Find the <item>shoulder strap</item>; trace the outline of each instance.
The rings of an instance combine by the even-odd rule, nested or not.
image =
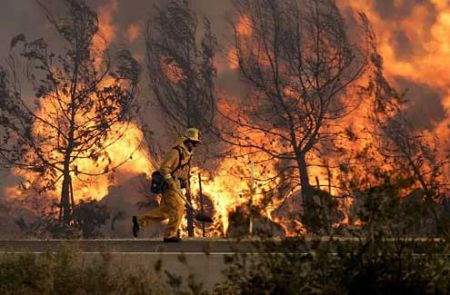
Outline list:
[[[176,146],[172,148],[176,150],[177,150],[179,155],[179,161],[177,167],[173,170],[171,174],[174,175],[176,171],[177,171],[181,168],[189,164],[190,158],[188,162],[183,165],[182,162],[184,159],[183,154],[179,146]]]

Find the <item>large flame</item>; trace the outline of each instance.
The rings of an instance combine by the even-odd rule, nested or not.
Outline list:
[[[435,20],[429,21],[429,7],[425,5],[426,1],[415,3],[407,17],[399,18],[386,18],[375,11],[375,1],[339,0],[338,4],[343,10],[351,7],[354,14],[361,10],[366,13],[377,35],[378,48],[384,60],[386,78],[405,77],[409,80],[422,83],[440,91],[446,115],[445,119],[436,123],[429,132],[429,137],[436,136],[443,141],[440,146],[443,154],[450,138],[450,7],[448,0],[430,0],[434,8]],[[194,195],[198,195],[198,182],[197,173],[201,173],[203,194],[211,199],[216,213],[213,226],[209,227],[207,236],[225,236],[229,226],[229,214],[235,210],[250,203],[259,206],[262,215],[284,227],[287,235],[293,235],[304,229],[298,221],[294,232],[288,224],[289,220],[271,215],[284,201],[299,192],[295,191],[287,192],[282,198],[272,197],[267,204],[266,199],[267,192],[280,185],[282,179],[273,177],[277,175],[276,161],[266,164],[262,155],[246,151],[247,156],[238,156],[243,151],[235,151],[235,155],[225,158],[214,172],[195,169],[191,179]],[[102,161],[111,161],[113,166],[131,158],[114,173],[95,177],[74,177],[74,188],[77,199],[90,198],[101,199],[107,194],[109,185],[121,183],[124,177],[152,171],[148,153],[140,148],[143,136],[139,126],[131,122],[129,125],[117,124],[112,132],[120,132],[124,128],[128,128],[124,136],[117,142],[107,149],[108,158]],[[366,129],[368,125],[367,113],[371,111],[371,101],[364,101],[351,116],[344,119],[340,125],[348,129],[359,140],[353,140],[351,135],[337,143],[350,148],[351,152],[357,153],[374,144]],[[112,23],[112,15],[118,8],[116,0],[100,9],[99,17],[103,38],[95,40],[97,49],[105,50],[104,41],[113,41],[118,30]],[[330,172],[317,166],[309,170],[311,183],[320,187],[329,187],[330,193],[336,195],[342,193],[335,187],[339,172],[337,168]],[[394,27],[408,38],[412,47],[407,58],[400,57],[392,41],[394,37]],[[253,34],[250,18],[242,17],[237,20],[236,31],[243,38],[249,37]],[[168,79],[176,83],[184,78],[183,73],[177,65],[173,64],[166,65],[162,63]],[[38,175],[15,168],[14,173],[24,178],[26,188],[38,181]],[[235,47],[228,50],[228,70],[237,71],[239,66]],[[75,164],[83,171],[96,171],[98,163],[88,160],[81,160]],[[126,37],[131,43],[137,38],[140,28],[136,25],[129,25]],[[236,113],[240,105],[229,102],[220,106],[221,111],[231,114]],[[262,144],[272,141],[269,135],[259,133],[246,134]],[[11,196],[20,197],[24,191],[7,188],[6,193]],[[44,101],[40,106],[41,113],[51,112],[52,106]],[[328,165],[335,167],[339,166],[341,158],[330,158]],[[387,165],[379,155],[373,154],[373,161],[380,165]],[[351,202],[347,199],[339,204],[344,211],[349,207]],[[254,162],[254,188],[251,182],[251,162]],[[319,155],[311,155],[310,161],[315,162],[319,161]],[[450,168],[447,168],[446,183],[450,183]],[[34,133],[45,132],[35,125]],[[392,1],[399,7],[404,1]],[[284,89],[285,95],[290,95],[291,89]],[[57,191],[61,191],[61,183],[57,183]],[[199,207],[198,198],[195,198],[195,207]],[[235,130],[235,132],[248,132],[248,130]],[[287,149],[280,144],[280,150]],[[349,222],[347,216],[343,223]],[[366,167],[361,167],[361,174]],[[114,178],[118,174],[123,176]]]
[[[131,122],[114,124],[110,132],[111,136],[107,136],[101,144],[106,147],[104,152],[95,160],[83,154],[79,155],[81,157],[72,163],[72,169],[76,170],[72,174],[73,186],[75,202],[84,199],[91,199],[100,200],[108,194],[108,190],[111,185],[118,184],[136,175],[149,172],[153,169],[148,154],[143,147],[143,134],[140,128],[136,123]],[[38,116],[57,121],[57,106],[55,106],[53,100],[44,98],[40,100]],[[40,179],[40,174],[18,168],[14,168],[12,173],[23,178],[23,182],[29,187],[39,187]],[[50,136],[49,131],[45,124],[36,121],[33,125],[33,135],[37,137]],[[61,158],[62,154],[56,152],[52,153],[54,141],[53,144],[44,145],[39,148],[45,153],[52,154],[53,159]],[[55,184],[55,190],[47,193],[49,196],[57,198],[62,188],[62,179]],[[27,192],[22,190],[15,190],[8,187],[8,195],[11,197],[27,196]],[[106,167],[118,167],[113,171],[105,171]],[[103,86],[113,83],[110,79]],[[85,175],[76,171],[80,171],[92,175]],[[36,156],[31,153],[27,156],[33,157]],[[89,114],[83,114],[83,116],[89,116]]]
[[[435,10],[431,12],[425,2],[415,3],[407,17],[387,18],[375,11],[375,1],[339,0],[338,5],[344,10],[348,10],[350,6],[356,19],[358,11],[366,12],[377,36],[378,49],[384,60],[384,73],[389,81],[397,77],[403,77],[411,81],[426,84],[442,93],[442,104],[445,110],[446,116],[444,120],[435,123],[433,129],[423,133],[430,139],[436,137],[441,140],[439,145],[441,158],[445,157],[450,141],[450,2],[443,0],[431,0]],[[211,192],[222,223],[225,229],[228,227],[228,219],[224,216],[243,204],[248,204],[249,192],[248,178],[249,174],[249,160],[229,158],[223,161],[217,172],[206,181],[205,190]],[[351,116],[343,119],[339,125],[349,130],[350,135],[338,141],[337,145],[345,146],[350,153],[356,154],[377,145],[366,128],[371,125],[367,115],[373,110],[373,101],[363,101]],[[343,194],[334,185],[338,185],[339,169],[333,168],[330,172],[318,167],[312,167],[310,171],[311,183],[316,184],[321,188],[329,186],[333,195]],[[413,46],[408,52],[412,55],[404,58],[394,46],[392,41],[395,37],[393,28],[405,34],[411,42],[400,46]],[[240,17],[237,21],[235,27],[236,33],[242,38],[251,37],[252,33],[251,21],[248,17]],[[235,47],[228,50],[228,65],[230,70],[239,70],[238,58]],[[389,166],[381,154],[370,153],[371,163],[385,168]],[[247,177],[243,184],[228,172],[233,169],[242,170],[242,175]],[[273,219],[271,213],[280,202],[274,202],[265,214],[272,220],[284,225],[283,220]],[[330,157],[327,164],[333,167],[339,167],[341,163],[339,158]],[[341,208],[345,213],[351,204],[351,199],[347,198],[340,202]],[[273,176],[276,170],[273,168],[265,171],[257,176],[262,178]],[[444,176],[443,183],[450,183],[450,168],[448,164]],[[271,136],[250,134],[255,139],[260,138],[261,144]],[[358,84],[366,85],[368,76],[363,76]],[[395,1],[393,5],[400,7],[404,1]],[[253,154],[252,160],[256,162],[262,160]],[[435,20],[430,23],[430,16],[435,12]],[[366,167],[360,167],[360,173],[365,174]],[[343,223],[348,223],[348,216],[345,216]],[[284,89],[285,94],[289,96],[289,89]],[[313,162],[319,158],[312,155]],[[376,184],[376,179],[371,180]]]

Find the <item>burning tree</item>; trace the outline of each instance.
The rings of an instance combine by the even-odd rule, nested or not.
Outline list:
[[[60,222],[67,225],[71,223],[74,203],[72,177],[93,176],[104,174],[115,168],[107,149],[121,138],[135,109],[133,102],[139,74],[139,66],[128,51],[119,51],[113,60],[107,51],[105,42],[99,34],[99,23],[96,13],[82,0],[64,0],[66,14],[62,15],[53,13],[42,2],[36,1],[44,11],[50,24],[55,28],[58,35],[64,42],[64,53],[54,53],[43,39],[27,41],[24,35],[16,36],[11,43],[11,51],[6,68],[1,68],[0,77],[0,124],[3,130],[1,157],[3,164],[23,170],[29,170],[39,178],[40,191],[60,190]],[[22,92],[21,70],[25,68],[26,88]],[[86,161],[94,165],[85,166]],[[26,67],[20,67],[23,60]]]
[[[235,40],[233,58],[238,65],[242,79],[251,87],[250,93],[234,112],[222,109],[221,113],[227,121],[236,126],[231,132],[222,131],[222,137],[227,142],[251,152],[264,155],[259,162],[264,163],[275,161],[279,163],[280,175],[295,185],[300,185],[306,211],[312,208],[314,190],[310,183],[309,169],[313,156],[318,149],[320,143],[333,137],[328,128],[338,119],[349,113],[354,104],[347,91],[365,70],[367,45],[364,38],[357,40],[357,45],[350,40],[344,20],[334,2],[329,0],[298,1],[234,0],[234,5],[238,20],[237,24],[233,24]],[[362,22],[358,30],[365,36],[369,29],[367,23]]]
[[[448,200],[445,196],[445,176],[442,172],[448,163],[448,149],[445,154],[439,149],[440,140],[430,132],[413,126],[406,113],[408,105],[408,92],[400,93],[392,86],[384,74],[383,58],[378,52],[374,33],[370,32],[368,37],[371,48],[371,54],[367,79],[367,86],[361,87],[359,94],[365,98],[361,109],[365,115],[356,124],[349,124],[342,142],[337,142],[336,146],[339,153],[339,173],[338,180],[341,191],[349,198],[348,225],[356,225],[359,230],[368,230],[372,235],[384,230],[384,234],[395,234],[428,236],[448,232]]]
[[[207,18],[203,18],[202,37],[199,39],[199,30],[198,19],[189,2],[185,0],[175,0],[155,7],[155,13],[148,22],[146,43],[147,65],[151,89],[168,123],[176,134],[182,134],[186,128],[193,127],[199,128],[203,134],[207,134],[214,122],[216,103],[215,79],[217,74],[214,64],[214,59],[217,45],[217,41],[211,30],[210,22]],[[193,236],[193,218],[191,209],[187,207],[188,230],[189,236]],[[188,191],[187,197],[191,202],[191,195]]]
[[[440,140],[425,130],[414,128],[404,111],[408,104],[407,93],[400,94],[392,87],[383,74],[383,60],[374,47],[371,64],[373,69],[371,82],[367,88],[367,94],[373,97],[373,106],[370,118],[373,124],[373,137],[377,139],[375,148],[384,160],[384,165],[379,164],[378,175],[390,175],[385,177],[397,182],[399,193],[389,196],[399,199],[406,208],[414,206],[414,213],[407,212],[412,218],[407,216],[398,224],[409,223],[415,225],[415,232],[423,235],[434,233],[448,233],[448,206],[445,194],[445,189],[449,185],[444,183],[443,170],[448,165],[450,157],[448,149],[442,154],[439,150]],[[409,233],[414,232],[409,227]]]
[[[439,179],[442,174],[442,169],[449,161],[449,155],[438,155],[439,140],[435,137],[422,130],[413,127],[405,113],[405,109],[408,103],[406,98],[407,94],[399,94],[389,83],[383,75],[383,61],[381,56],[377,54],[375,48],[372,62],[374,70],[372,82],[367,89],[369,95],[374,96],[374,106],[371,115],[371,119],[375,126],[375,130],[378,131],[377,138],[380,138],[380,144],[377,148],[382,153],[384,158],[394,166],[399,167],[398,171],[415,183],[416,187],[420,188],[429,201],[439,196],[442,186]]]
[[[161,6],[155,6],[155,15],[148,21],[146,42],[147,50],[148,70],[151,89],[168,121],[177,133],[181,134],[186,128],[193,127],[200,128],[203,133],[210,129],[214,119],[215,111],[215,87],[216,69],[213,63],[216,51],[217,41],[211,30],[210,22],[207,18],[203,19],[202,36],[199,41],[199,30],[198,19],[189,2],[184,0],[171,1]]]

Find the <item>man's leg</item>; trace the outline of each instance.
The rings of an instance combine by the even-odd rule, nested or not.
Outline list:
[[[162,221],[169,218],[169,216],[167,208],[164,208],[163,204],[160,204],[162,205],[158,207],[150,210],[142,215],[138,215],[137,219],[140,227],[146,227],[151,223],[157,221]]]
[[[134,237],[138,237],[139,233],[141,227],[147,227],[150,223],[158,221],[162,221],[169,218],[168,208],[164,205],[164,202],[161,202],[161,204],[159,207],[152,209],[144,214],[139,216],[133,216],[132,219],[132,229],[133,235]]]
[[[177,191],[169,190],[165,200],[165,205],[168,210],[169,219],[165,229],[165,238],[177,238],[177,233],[179,228],[183,217],[184,211],[184,202],[178,194]]]

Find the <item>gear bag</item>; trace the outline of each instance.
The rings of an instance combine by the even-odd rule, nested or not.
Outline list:
[[[150,189],[152,193],[158,194],[162,193],[168,189],[168,184],[164,177],[159,171],[160,170],[157,170],[152,173],[151,180],[151,187]],[[181,168],[189,164],[190,160],[186,162],[183,166],[182,164],[183,158],[183,154],[178,146],[174,147],[178,152],[179,154],[179,162],[176,168],[172,171],[171,175],[174,176],[175,172],[179,170]]]
[[[154,171],[152,174],[151,179],[151,189],[150,189],[152,193],[159,194],[166,190],[168,187],[168,185],[162,174],[158,171]]]

